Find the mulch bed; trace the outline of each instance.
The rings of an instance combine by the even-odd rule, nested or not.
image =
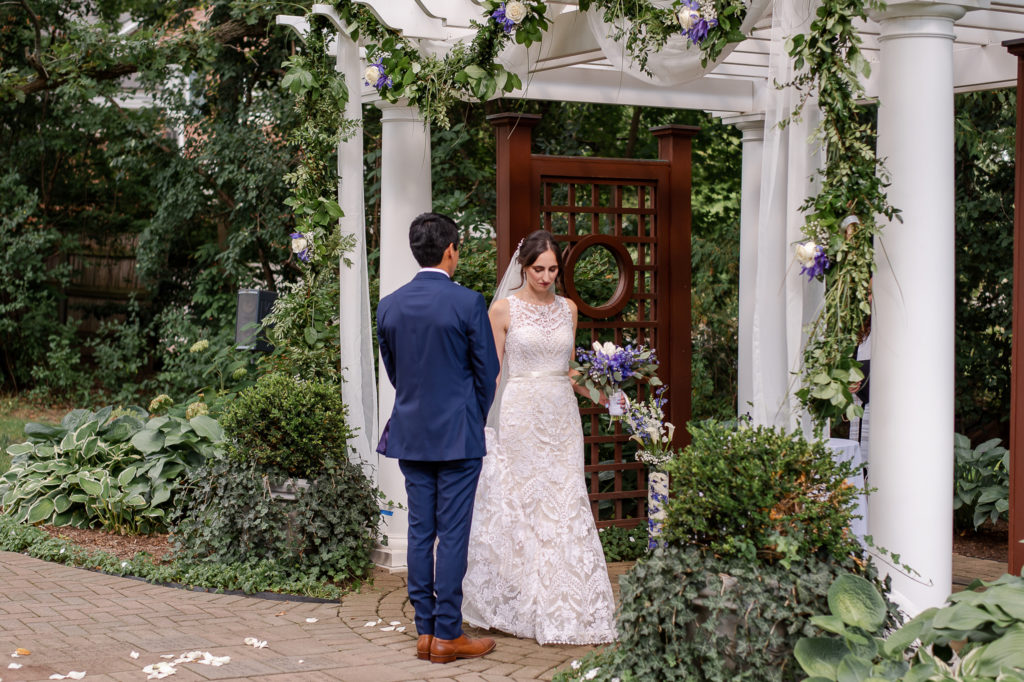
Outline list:
[[[94,529],[81,529],[69,527],[40,526],[53,537],[68,540],[79,546],[92,551],[101,550],[116,556],[123,560],[130,560],[137,552],[146,551],[159,563],[171,552],[168,534],[158,534],[150,536],[127,536]]]
[[[137,536],[124,536],[100,530],[65,527],[41,526],[51,536],[66,539],[89,550],[102,550],[114,555],[123,560],[131,559],[137,552],[148,551],[158,562],[170,553],[169,535]],[[953,550],[956,554],[995,561],[1006,562],[1008,558],[1008,526],[1006,522],[1001,522],[993,526],[986,524],[977,531],[953,531]]]
[[[1000,521],[995,524],[984,523],[978,530],[953,530],[953,545],[954,553],[972,557],[1003,562],[1008,562],[1008,522]]]

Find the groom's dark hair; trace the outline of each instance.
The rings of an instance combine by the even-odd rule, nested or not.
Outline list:
[[[435,267],[441,263],[448,245],[452,244],[457,252],[460,243],[459,230],[453,219],[446,215],[433,213],[423,213],[415,218],[411,224],[409,234],[410,247],[416,260],[421,267]]]

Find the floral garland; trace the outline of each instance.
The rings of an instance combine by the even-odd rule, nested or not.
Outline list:
[[[796,246],[802,273],[826,283],[825,305],[817,319],[808,327],[801,388],[795,393],[821,428],[828,419],[857,418],[863,410],[854,404],[850,386],[863,378],[855,354],[859,336],[870,314],[870,282],[874,269],[873,238],[881,231],[875,216],[899,217],[885,197],[886,175],[874,152],[875,124],[859,102],[865,94],[858,78],[869,71],[852,21],[866,18],[868,10],[883,8],[881,0],[822,0],[807,34],[793,36],[786,45],[798,76],[789,84],[803,95],[792,116],[796,116],[814,93],[823,118],[816,135],[826,148],[826,163],[820,171],[821,191],[804,203],[806,242]],[[540,41],[549,25],[546,4],[540,0],[488,0],[482,4],[482,20],[472,22],[478,33],[469,45],[457,44],[445,57],[423,56],[412,42],[380,23],[369,10],[348,0],[334,0],[334,7],[345,22],[356,27],[354,38],[363,37],[368,58],[364,79],[388,102],[407,101],[431,124],[448,127],[448,111],[454,102],[468,98],[484,101],[499,93],[511,92],[522,86],[520,79],[496,62],[497,55],[511,41],[528,47]],[[641,68],[646,70],[648,56],[662,48],[671,36],[682,35],[701,51],[704,65],[716,59],[727,45],[746,38],[739,29],[748,11],[745,0],[675,0],[660,7],[647,0],[579,0],[580,11],[596,9]],[[295,76],[305,89],[339,90],[327,84],[338,79],[332,68],[325,66],[318,72]],[[296,201],[308,212],[334,208],[328,198],[311,203],[308,198]],[[340,119],[347,92],[341,97],[328,98]],[[310,115],[324,119],[323,108]],[[297,67],[290,63],[289,77]]]

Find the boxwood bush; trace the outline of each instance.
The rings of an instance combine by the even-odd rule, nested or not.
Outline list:
[[[220,421],[232,445],[229,455],[238,461],[249,461],[262,466],[283,469],[289,476],[306,477],[320,470],[326,461],[345,459],[347,452],[347,441],[354,435],[347,423],[347,407],[342,400],[338,384],[319,381],[305,381],[281,374],[269,374],[259,379],[256,385],[243,390],[227,408]]]

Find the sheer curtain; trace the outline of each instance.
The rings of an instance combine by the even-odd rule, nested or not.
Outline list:
[[[799,93],[789,88],[778,90],[773,84],[787,82],[793,77],[792,63],[785,49],[786,39],[807,29],[818,4],[817,0],[775,0],[772,17],[772,36],[769,60],[769,80],[765,93],[765,134],[758,223],[754,312],[751,337],[753,362],[753,406],[751,413],[754,423],[792,428],[809,428],[809,422],[792,393],[799,387],[801,360],[805,341],[804,326],[811,321],[823,303],[823,285],[816,281],[810,283],[801,275],[794,259],[794,244],[802,239],[803,214],[798,209],[817,186],[809,177],[824,161],[823,150],[809,140],[821,118],[815,100],[808,101],[800,118],[780,129],[779,122],[787,118],[798,101]]]
[[[377,391],[370,314],[363,187],[363,136],[361,126],[338,146],[339,202],[345,212],[340,221],[341,234],[353,234],[356,239],[355,251],[347,255],[352,262],[350,267],[340,262],[340,348],[343,380],[342,395],[349,409],[349,423],[358,430],[349,443],[352,449],[351,459],[362,467],[369,479],[376,484]],[[357,46],[344,31],[339,31],[336,43],[337,53],[337,68],[344,76],[350,95],[345,111],[346,118],[362,120],[360,93],[362,85],[362,65]]]

